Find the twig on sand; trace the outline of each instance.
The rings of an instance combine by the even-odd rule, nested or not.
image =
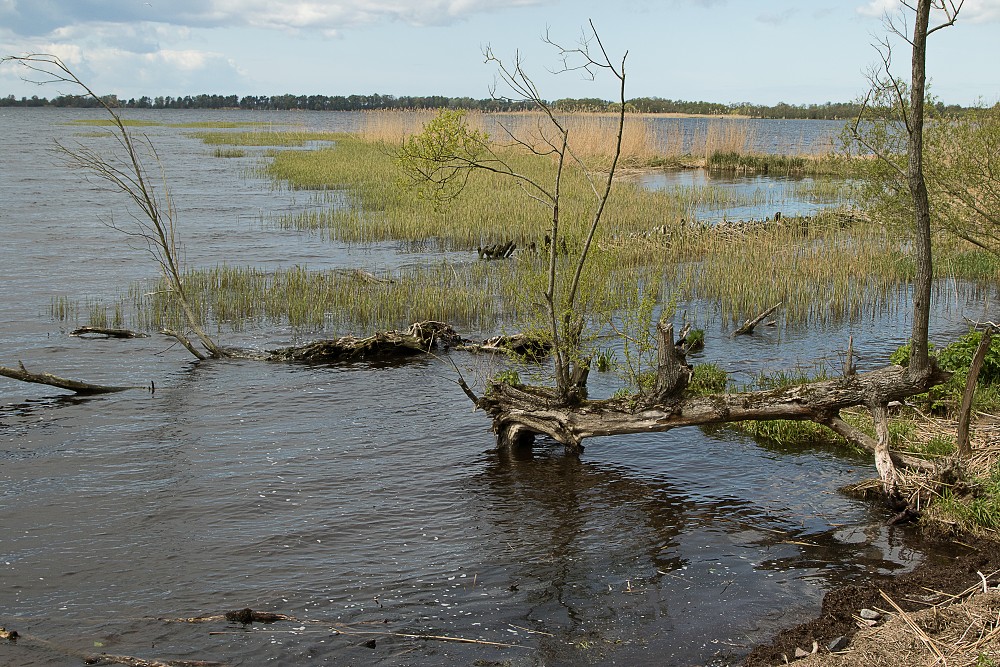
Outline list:
[[[932,639],[927,635],[919,625],[914,622],[910,616],[889,597],[881,588],[879,591],[881,595],[893,608],[921,640],[924,644],[935,656],[939,660],[941,664],[947,664],[946,659]]]

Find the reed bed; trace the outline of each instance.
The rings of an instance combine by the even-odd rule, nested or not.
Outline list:
[[[629,114],[625,117],[620,165],[626,168],[702,165],[712,154],[730,152],[748,155],[757,141],[753,127],[744,122],[723,119],[710,121],[692,134],[686,134],[681,123],[665,123],[658,116],[645,114]],[[609,165],[618,130],[618,116],[611,113],[574,112],[556,114],[557,119],[568,129],[570,148],[575,156],[589,165],[600,167]],[[540,112],[519,112],[487,113],[471,111],[465,113],[465,120],[471,129],[486,132],[498,145],[511,144],[513,137],[535,147],[541,147],[556,138],[549,118]],[[357,134],[362,140],[392,146],[401,144],[406,138],[421,131],[425,123],[434,118],[437,112],[432,110],[381,110],[366,112]]]
[[[185,288],[202,325],[237,331],[255,327],[287,324],[298,330],[356,333],[403,328],[415,321],[432,320],[444,321],[471,332],[493,332],[518,323],[530,322],[537,312],[532,285],[540,290],[545,278],[544,263],[529,256],[516,261],[472,261],[460,264],[442,262],[397,270],[379,275],[347,270],[313,271],[300,266],[269,272],[253,267],[220,266],[189,271],[184,275]],[[136,315],[133,325],[148,330],[183,326],[184,316],[164,283],[133,285],[127,297]],[[620,275],[619,290],[604,290],[592,279],[582,284],[581,299],[595,312],[607,312],[626,303],[639,291],[635,277]],[[67,318],[76,312],[71,305],[54,299],[52,309]],[[91,324],[108,322],[107,311],[91,310]],[[123,306],[115,305],[111,317],[121,323]],[[591,322],[599,326],[600,317]]]
[[[342,241],[362,243],[399,242],[405,247],[469,252],[467,259],[392,272],[373,282],[342,272],[317,272],[302,268],[266,273],[250,268],[220,267],[190,272],[185,281],[206,323],[235,329],[281,322],[306,330],[346,329],[357,333],[404,326],[417,319],[440,319],[470,330],[488,332],[511,326],[532,326],[538,312],[548,252],[544,245],[550,211],[526,198],[521,188],[510,179],[475,173],[459,198],[440,208],[408,189],[388,143],[402,136],[398,113],[370,114],[364,124],[374,139],[348,134],[285,132],[207,133],[202,137],[211,144],[292,146],[316,139],[333,143],[314,151],[276,151],[264,168],[269,176],[294,188],[315,190],[321,209],[280,218],[281,226],[312,230]],[[643,293],[652,291],[660,300],[707,303],[724,322],[738,322],[782,301],[782,317],[789,322],[826,322],[854,318],[907,306],[915,269],[904,238],[880,226],[829,213],[808,219],[789,219],[751,227],[698,225],[690,221],[693,207],[744,205],[719,189],[651,191],[624,180],[614,190],[585,275],[582,298],[596,327],[610,321],[616,311],[635,306]],[[937,271],[949,290],[994,285],[1000,261],[957,240],[941,239],[935,246]],[[563,182],[561,263],[570,263],[590,221],[591,187],[581,169],[572,167]],[[133,301],[144,328],[171,326],[176,313],[159,290],[148,286],[133,288]],[[498,146],[497,150],[518,171],[549,184],[552,163],[515,148]],[[475,248],[511,240],[519,244],[514,259],[492,262],[475,260]],[[836,197],[836,187],[813,185],[818,197]],[[53,311],[66,318],[74,312],[70,304],[54,302]],[[508,114],[524,124],[538,123],[530,114]],[[489,124],[483,116],[469,122]]]

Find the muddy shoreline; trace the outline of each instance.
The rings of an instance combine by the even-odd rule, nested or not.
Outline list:
[[[809,658],[809,664],[838,664],[836,654],[831,654],[828,647],[836,638],[845,637],[851,642],[859,631],[857,616],[862,608],[885,609],[888,605],[882,591],[906,612],[918,612],[940,604],[981,582],[980,572],[987,576],[1000,571],[1000,542],[968,536],[929,535],[925,532],[915,536],[930,555],[913,570],[902,574],[875,577],[862,584],[846,585],[831,590],[824,596],[820,616],[780,632],[768,644],[757,646],[744,661],[745,667],[767,667],[795,662],[796,649],[812,652],[814,644],[818,645],[818,655]],[[911,663],[902,655],[900,664],[916,664],[927,658],[926,654],[912,657]]]

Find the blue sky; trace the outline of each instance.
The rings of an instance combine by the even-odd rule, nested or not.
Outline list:
[[[651,96],[689,100],[796,104],[854,100],[866,90],[865,73],[879,58],[871,43],[886,34],[882,18],[902,6],[895,0],[391,0],[0,0],[0,56],[42,52],[56,53],[97,92],[125,97],[200,94],[383,94],[488,97],[494,71],[483,63],[482,48],[489,43],[499,56],[512,57],[519,50],[545,98],[580,97],[614,98],[614,86],[586,81],[573,74],[550,75],[559,64],[553,49],[541,42],[546,30],[561,44],[574,45],[589,20],[593,20],[610,52],[621,55],[627,48],[628,97]],[[933,92],[946,103],[1000,102],[1000,0],[966,0],[957,25],[932,35],[927,64]],[[68,90],[26,84],[15,66],[0,67],[0,95],[53,97]],[[907,44],[897,41],[895,59],[902,75],[908,72]]]

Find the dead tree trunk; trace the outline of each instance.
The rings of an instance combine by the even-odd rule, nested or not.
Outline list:
[[[673,341],[673,324],[658,322],[657,326],[658,342],[658,362],[656,378],[652,391],[645,396],[647,401],[657,403],[661,403],[669,400],[671,396],[679,395],[688,386],[692,373],[692,367],[687,364],[682,348]]]
[[[970,422],[972,405],[979,374],[991,345],[991,341],[994,329],[992,323],[987,325],[982,334],[981,339],[971,363],[959,413],[956,448],[959,458],[968,459],[973,455],[969,440],[970,432]]]

